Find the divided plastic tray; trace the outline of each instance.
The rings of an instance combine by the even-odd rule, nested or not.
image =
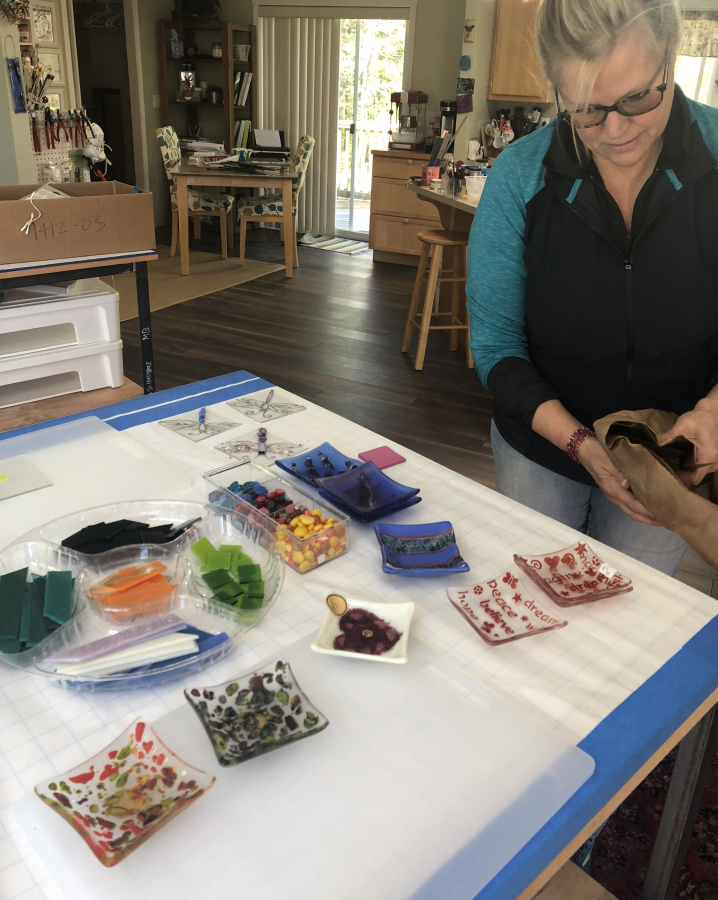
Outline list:
[[[282,558],[276,549],[276,538],[261,522],[251,521],[242,514],[220,515],[213,509],[200,503],[172,501],[137,501],[92,508],[57,519],[24,536],[0,552],[0,576],[27,566],[31,575],[45,575],[49,571],[71,571],[75,580],[73,617],[39,644],[18,654],[0,654],[0,659],[9,664],[52,679],[60,686],[89,691],[118,690],[154,685],[212,665],[230,652],[238,638],[264,617],[281,591],[285,572]],[[59,675],[47,661],[54,654],[122,631],[134,623],[115,623],[100,611],[83,590],[89,572],[101,572],[103,559],[115,551],[90,556],[61,547],[61,541],[85,526],[124,518],[148,522],[150,526],[171,523],[178,524],[200,516],[201,520],[174,541],[160,546],[179,561],[175,571],[183,574],[169,606],[162,614],[169,612],[181,616],[190,627],[214,635],[225,632],[229,640],[195,656],[158,663],[148,670],[95,677]],[[264,604],[260,609],[249,611],[239,610],[213,599],[200,577],[200,563],[191,551],[191,545],[205,536],[212,542],[238,544],[261,567],[265,590]],[[139,558],[141,549],[152,545],[137,545]]]

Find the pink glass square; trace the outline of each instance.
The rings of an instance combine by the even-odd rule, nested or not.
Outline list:
[[[632,590],[631,580],[603,562],[585,542],[579,542],[556,552],[525,558],[514,554],[514,562],[533,582],[559,606],[568,607],[626,593]]]
[[[80,766],[36,786],[35,793],[77,831],[104,866],[111,867],[119,863],[163,826],[206,792],[216,782],[214,777],[187,764],[164,745],[148,724],[139,719],[103,750]]]
[[[493,645],[501,644],[564,627],[568,623],[553,616],[537,603],[516,571],[510,570],[485,582],[463,588],[447,588],[447,594],[451,603],[486,643]]]

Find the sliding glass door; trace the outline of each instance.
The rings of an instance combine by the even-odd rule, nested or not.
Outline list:
[[[371,150],[376,149],[387,150],[390,137],[390,94],[402,89],[406,20],[368,19],[342,19],[341,25],[338,141],[337,146],[337,182],[336,233],[340,236],[364,238],[368,235],[371,192]]]

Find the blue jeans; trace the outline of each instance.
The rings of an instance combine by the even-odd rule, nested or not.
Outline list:
[[[497,491],[519,502],[671,576],[677,571],[686,548],[686,543],[680,536],[666,529],[648,525],[634,521],[606,497],[600,489],[582,484],[555,473],[531,461],[515,450],[504,440],[492,421],[491,435]]]

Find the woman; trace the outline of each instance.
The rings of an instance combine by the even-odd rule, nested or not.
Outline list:
[[[718,110],[687,100],[672,78],[681,20],[677,0],[544,0],[538,14],[537,37],[540,59],[559,103],[559,119],[503,151],[493,167],[471,230],[467,290],[473,353],[481,379],[495,397],[492,441],[498,491],[672,575],[678,567],[686,546],[680,536],[659,527],[594,437],[591,427],[599,417],[624,409],[659,408],[681,416],[664,440],[683,434],[697,445],[697,462],[708,463],[694,479],[718,468],[718,288]]]

